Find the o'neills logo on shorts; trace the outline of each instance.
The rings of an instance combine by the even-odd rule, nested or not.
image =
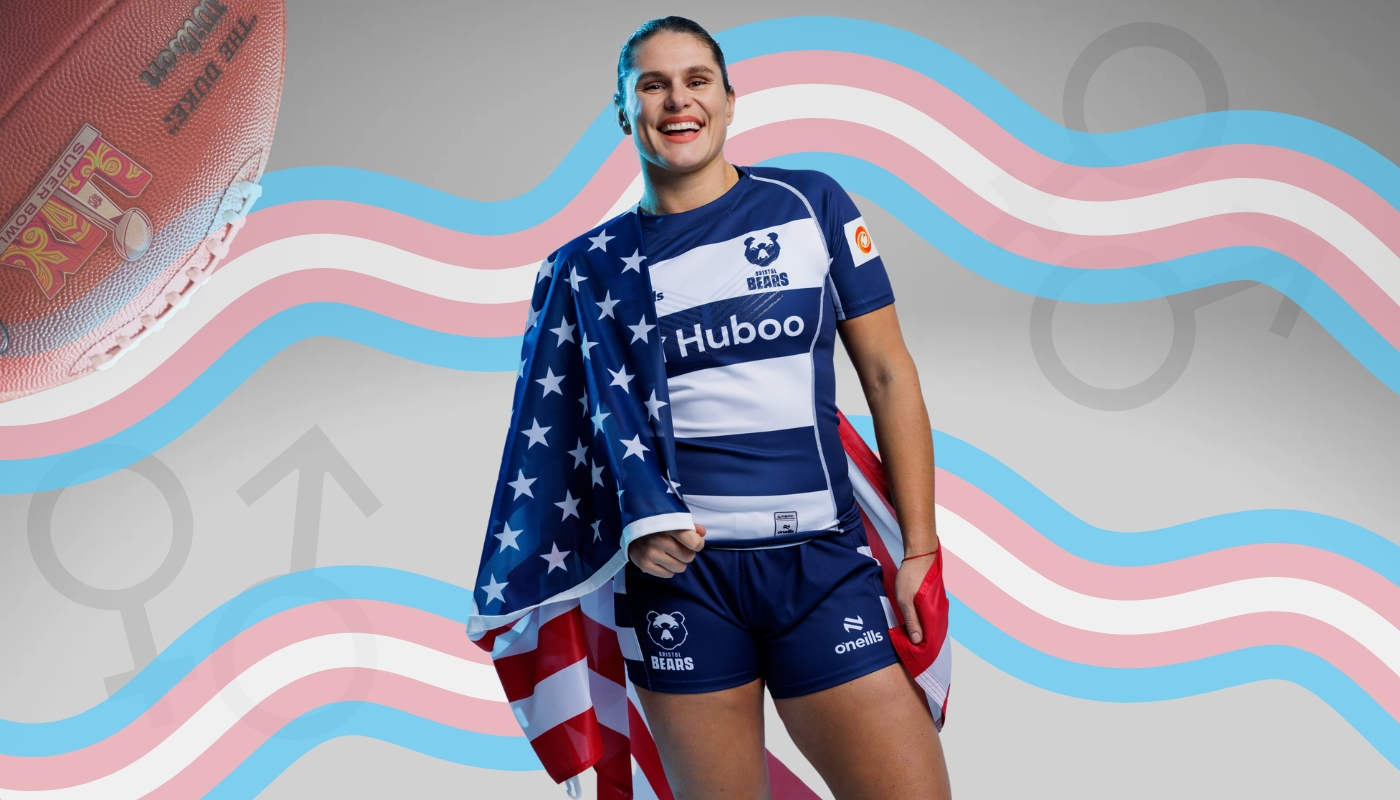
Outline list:
[[[869,630],[862,636],[854,640],[841,643],[835,646],[835,652],[838,654],[843,654],[868,646],[884,641],[884,636],[881,632],[874,630]]]
[[[65,276],[77,272],[111,233],[115,250],[128,261],[138,260],[147,250],[152,238],[152,220],[138,208],[121,209],[98,187],[99,180],[125,197],[136,198],[153,180],[150,172],[111,144],[92,125],[86,125],[62,152],[35,189],[0,228],[0,264],[29,271],[47,298],[53,298],[65,284]]]

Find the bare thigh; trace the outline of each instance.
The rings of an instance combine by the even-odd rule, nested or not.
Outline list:
[[[652,735],[657,745],[668,782],[677,800],[768,800],[769,794],[763,720],[763,681],[756,680],[742,686],[715,692],[692,694],[669,694],[636,689]]]
[[[921,691],[901,665],[896,664],[846,683],[804,696],[774,701],[775,705],[793,741],[821,775],[838,800],[948,800],[952,793],[939,737]]]

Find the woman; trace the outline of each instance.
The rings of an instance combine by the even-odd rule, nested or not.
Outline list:
[[[619,124],[639,150],[645,189],[638,210],[665,358],[679,478],[695,527],[645,535],[629,545],[625,599],[644,658],[626,663],[677,798],[767,797],[762,695],[766,684],[793,739],[839,798],[946,798],[950,790],[938,735],[922,695],[880,631],[890,617],[875,560],[859,551],[866,541],[836,429],[833,362],[835,334],[840,333],[867,397],[909,556],[897,572],[896,591],[912,641],[923,639],[912,599],[934,559],[933,455],[930,428],[915,367],[902,341],[886,273],[855,206],[835,182],[821,173],[731,166],[722,151],[735,103],[722,52],[703,27],[683,18],[669,17],[642,25],[621,50],[615,99]]]

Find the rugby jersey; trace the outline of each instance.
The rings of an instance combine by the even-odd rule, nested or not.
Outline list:
[[[705,526],[710,542],[767,539],[774,545],[855,526],[859,517],[837,428],[834,367],[835,322],[870,312],[894,301],[887,274],[856,206],[834,180],[820,172],[746,167],[735,185],[717,199],[694,210],[668,215],[640,215],[643,246],[655,295],[675,438],[678,488],[695,521]]]

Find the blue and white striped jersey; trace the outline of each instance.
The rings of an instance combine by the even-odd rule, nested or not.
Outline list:
[[[835,181],[821,172],[749,167],[725,195],[699,208],[671,215],[641,215],[643,241],[663,343],[676,449],[678,488],[695,521],[707,527],[707,541],[774,539],[773,545],[819,532],[850,529],[859,519],[837,428],[833,363],[836,321],[857,316],[894,302],[886,271],[854,202]]]

